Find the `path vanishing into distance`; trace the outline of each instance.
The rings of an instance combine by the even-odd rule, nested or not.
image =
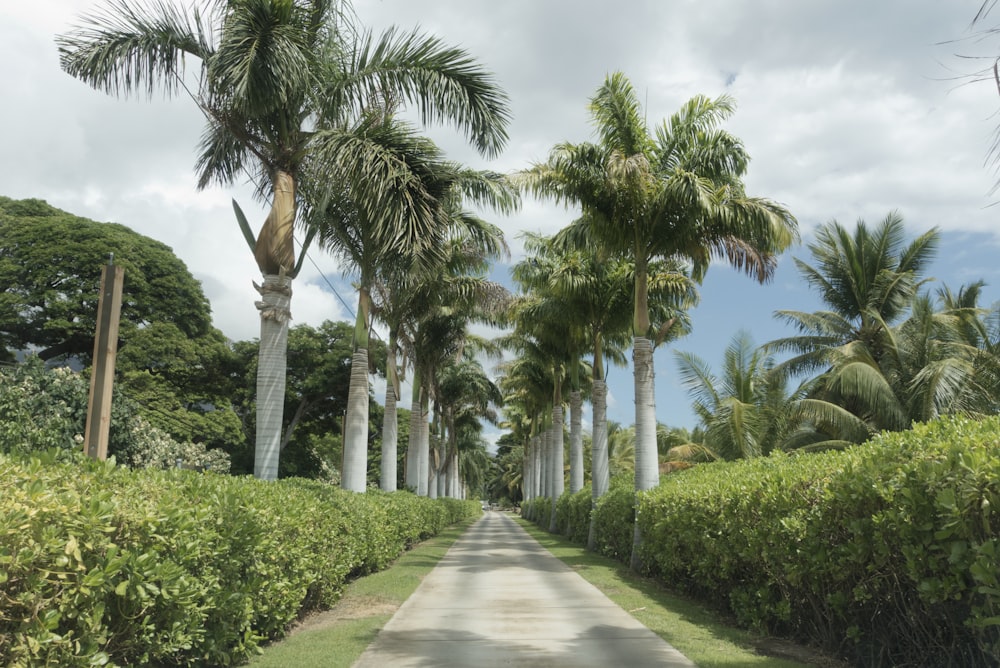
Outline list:
[[[690,667],[694,664],[550,553],[511,518],[503,513],[488,511],[464,533],[395,614],[355,664],[355,668],[535,666],[558,667]]]

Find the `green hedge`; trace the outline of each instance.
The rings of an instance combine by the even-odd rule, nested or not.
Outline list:
[[[314,481],[292,480],[271,483],[189,471],[128,471],[106,463],[86,462],[65,463],[44,458],[27,461],[0,455],[0,664],[15,666],[40,665],[85,666],[106,663],[134,665],[230,665],[244,661],[267,639],[279,637],[301,613],[335,603],[348,578],[383,568],[411,544],[482,510],[475,501],[432,500],[405,493],[356,495]]]
[[[744,461],[704,464],[663,477],[659,488],[639,495],[638,509],[630,477],[616,478],[593,512],[596,550],[629,564],[636,516],[644,537],[639,557],[650,573],[672,588],[682,589],[730,613],[746,626],[822,646],[862,666],[1000,666],[1000,417],[981,420],[950,418],[875,438],[869,443],[838,452],[773,456]],[[557,503],[557,527],[577,542],[586,543],[590,516],[589,489],[574,495],[565,494]],[[523,506],[542,527],[548,527],[549,499],[536,499]]]
[[[955,418],[917,426],[912,431],[888,434],[843,452],[795,456],[776,456],[737,463],[706,465],[667,477],[658,489],[640,496],[639,521],[645,538],[641,557],[664,581],[685,587],[726,607],[747,625],[820,643],[862,665],[996,665],[1000,659],[1000,436],[1000,419],[977,421]]]

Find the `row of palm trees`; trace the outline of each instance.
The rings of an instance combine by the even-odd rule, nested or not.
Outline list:
[[[750,159],[740,141],[720,126],[734,110],[731,98],[694,97],[658,126],[649,127],[634,90],[625,75],[613,73],[589,102],[597,141],[555,145],[547,160],[520,174],[520,184],[535,194],[579,208],[580,216],[551,239],[530,239],[534,255],[517,267],[514,274],[522,289],[513,320],[519,355],[502,380],[513,428],[522,431],[526,446],[524,481],[527,497],[549,497],[553,504],[563,489],[561,388],[565,380],[579,377],[583,350],[590,350],[594,410],[592,446],[592,492],[595,500],[607,490],[607,437],[605,411],[604,359],[621,360],[631,334],[635,395],[635,490],[649,490],[659,483],[653,379],[653,348],[686,329],[685,311],[697,300],[696,288],[712,259],[721,259],[764,283],[772,276],[778,255],[798,238],[796,221],[785,208],[767,199],[747,196],[742,180]],[[571,490],[581,484],[582,466],[575,441],[571,446],[570,476]]]
[[[460,129],[483,156],[495,156],[507,142],[508,100],[492,76],[465,52],[426,35],[389,30],[377,37],[358,28],[348,4],[335,0],[206,0],[191,5],[143,4],[126,0],[112,2],[82,19],[78,26],[58,38],[62,69],[98,89],[113,94],[187,94],[207,120],[197,159],[198,187],[249,179],[271,209],[256,235],[235,201],[236,217],[263,277],[258,305],[261,321],[255,476],[274,480],[278,467],[292,283],[313,240],[340,259],[346,271],[357,278],[358,303],[351,385],[345,427],[343,486],[356,492],[365,490],[368,441],[368,339],[375,315],[389,328],[390,360],[382,475],[382,488],[395,489],[395,403],[399,398],[402,353],[412,362],[414,395],[407,483],[423,494],[433,494],[431,471],[448,471],[454,492],[458,443],[471,435],[466,413],[484,405],[481,397],[455,390],[450,374],[475,374],[462,355],[469,321],[492,317],[500,290],[484,279],[486,263],[506,253],[501,231],[463,208],[467,201],[505,213],[518,205],[518,195],[503,176],[448,162],[434,144],[398,116],[403,108],[417,112],[422,122],[444,122]],[[428,401],[436,396],[445,448],[438,466],[430,465]],[[296,257],[294,232],[297,225],[307,232]]]

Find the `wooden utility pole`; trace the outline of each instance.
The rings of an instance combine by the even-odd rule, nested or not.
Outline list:
[[[109,262],[102,270],[93,360],[84,443],[84,452],[91,458],[102,460],[107,458],[112,398],[112,393],[118,338],[124,272],[123,268],[113,264],[113,253]]]

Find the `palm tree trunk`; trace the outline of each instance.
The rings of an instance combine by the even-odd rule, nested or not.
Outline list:
[[[534,458],[534,467],[535,471],[534,482],[534,497],[541,497],[544,493],[544,480],[545,466],[544,468],[545,457],[544,432],[535,435]]]
[[[549,532],[555,532],[557,527],[556,516],[556,508],[558,500],[565,489],[564,459],[563,418],[563,410],[560,402],[553,407],[553,415],[551,431],[551,484],[552,488],[550,521]]]
[[[384,419],[383,418],[381,477],[380,484],[382,490],[388,492],[396,491],[397,485],[397,441],[398,435],[397,412],[397,399],[396,392],[391,377],[386,387]],[[394,360],[390,359],[390,376],[394,376]]]
[[[635,451],[635,493],[655,488],[659,482],[659,476],[656,437],[653,355],[652,342],[645,337],[633,336],[633,354],[636,420]],[[637,571],[641,569],[641,561],[639,555],[642,537],[638,521],[635,522],[633,548],[630,563],[631,568]]]
[[[573,390],[570,394],[570,492],[574,494],[583,488],[584,480],[584,462],[582,420],[582,399],[580,390]]]
[[[342,487],[350,491],[364,492],[366,488],[367,470],[368,416],[368,389],[368,349],[360,348],[352,355],[352,368],[347,410],[344,445],[344,464],[342,474]]]
[[[635,490],[645,491],[656,487],[659,483],[659,476],[656,437],[656,427],[653,356],[652,342],[648,338],[635,336],[633,342],[634,385],[635,391],[635,424],[636,432],[635,455]]]
[[[593,382],[592,393],[593,423],[592,452],[592,508],[590,529],[588,539],[588,549],[594,550],[596,546],[596,537],[594,531],[594,517],[593,512],[600,497],[607,493],[609,486],[608,453],[608,441],[606,411],[607,407],[607,387],[603,379],[595,378]]]
[[[266,480],[277,480],[281,441],[286,379],[288,322],[291,318],[290,309],[292,279],[283,273],[264,275],[263,285],[256,287],[262,298],[255,303],[260,313],[260,324],[261,328],[257,382],[257,420],[254,473],[256,478]]]
[[[419,472],[419,445],[421,412],[420,408],[421,402],[421,386],[419,369],[414,368],[412,393],[411,398],[411,412],[406,457],[405,483],[407,488],[416,493],[419,486],[418,478]]]
[[[419,410],[420,416],[418,450],[417,492],[418,496],[428,496],[429,471],[429,440],[430,426],[428,421],[429,409],[429,396],[425,387],[421,392]]]

